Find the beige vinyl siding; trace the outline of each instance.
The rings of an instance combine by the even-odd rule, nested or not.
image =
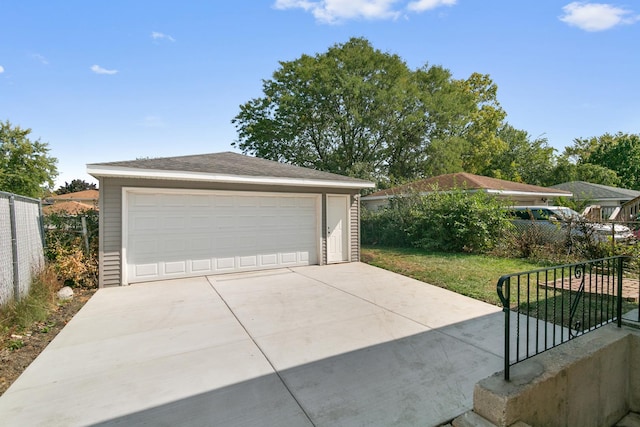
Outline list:
[[[191,181],[178,181],[155,179],[115,178],[100,178],[100,287],[121,285],[122,253],[122,188],[127,187],[189,189],[208,190],[246,191],[320,194],[322,202],[320,247],[321,251],[318,258],[320,264],[326,264],[326,194],[351,194],[350,223],[351,233],[350,252],[352,261],[359,261],[359,203],[354,190],[346,190],[342,191],[331,188],[309,188],[294,186],[281,186],[267,185],[215,183]]]

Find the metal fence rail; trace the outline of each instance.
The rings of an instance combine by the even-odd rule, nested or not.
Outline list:
[[[17,300],[28,294],[33,274],[44,265],[44,236],[42,222],[41,204],[39,200],[0,191],[0,307],[13,300]]]
[[[518,273],[502,276],[497,283],[497,293],[502,303],[505,316],[504,368],[505,380],[509,380],[510,366],[534,356],[583,334],[615,321],[621,326],[623,305],[623,300],[635,300],[640,299],[638,283],[640,279],[637,266],[629,256],[618,256]]]

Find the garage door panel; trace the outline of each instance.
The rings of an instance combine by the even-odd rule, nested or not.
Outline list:
[[[191,207],[196,208],[210,208],[212,205],[212,201],[210,197],[206,195],[193,195],[189,196],[189,202]]]
[[[260,255],[260,265],[265,266],[276,266],[279,264],[279,260],[278,253],[272,253],[270,254],[264,254]]]
[[[187,272],[187,261],[168,261],[163,263],[164,267],[164,273],[167,275],[181,275]]]
[[[273,268],[317,263],[318,231],[317,205],[319,198],[313,195],[298,195],[214,192],[198,194],[183,194],[171,193],[154,195],[132,191],[127,194],[127,219],[128,223],[127,252],[127,281],[132,282],[191,275],[213,274],[265,268]]]
[[[154,232],[158,230],[160,224],[159,223],[161,219],[156,217],[150,214],[135,218],[135,220],[131,224],[132,228],[137,232]]]
[[[139,194],[134,200],[134,206],[139,207],[152,207],[157,206],[158,201],[157,200],[157,195],[151,194]]]
[[[194,273],[198,273],[202,272],[202,273],[206,274],[211,271],[212,271],[212,260],[210,259],[201,259],[199,260],[193,260],[191,264],[191,271]]]
[[[159,266],[156,262],[152,264],[135,264],[135,272],[136,276],[140,278],[144,278],[148,277],[153,278],[157,277],[159,274]]]
[[[176,194],[163,194],[159,196],[159,206],[168,207],[172,207],[181,208],[189,205],[189,196]]]

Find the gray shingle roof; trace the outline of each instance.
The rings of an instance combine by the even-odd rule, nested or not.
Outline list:
[[[269,177],[334,181],[357,184],[361,183],[365,187],[372,185],[369,181],[292,165],[230,152],[215,153],[161,158],[155,158],[90,164],[88,167],[98,167],[102,166],[134,169],[179,172],[191,172],[237,176],[260,177]]]
[[[448,191],[454,189],[479,190],[514,191],[525,193],[544,194],[551,194],[564,193],[565,191],[555,191],[554,189],[509,181],[462,172],[456,173],[441,175],[410,183],[373,193],[363,198],[364,199],[385,196],[391,196],[409,193],[413,191],[424,192],[428,192],[432,191],[436,188],[443,191]],[[567,196],[571,195],[568,189],[566,191]]]
[[[573,181],[552,186],[551,188],[554,188],[573,192],[575,198],[581,199],[602,200],[607,199],[630,200],[640,196],[640,191],[626,189],[597,184],[581,181]]]

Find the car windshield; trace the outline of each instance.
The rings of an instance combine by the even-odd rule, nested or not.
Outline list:
[[[580,219],[580,214],[577,212],[569,208],[565,207],[550,207],[550,209],[553,213],[558,219],[569,220],[569,219],[576,220]]]

